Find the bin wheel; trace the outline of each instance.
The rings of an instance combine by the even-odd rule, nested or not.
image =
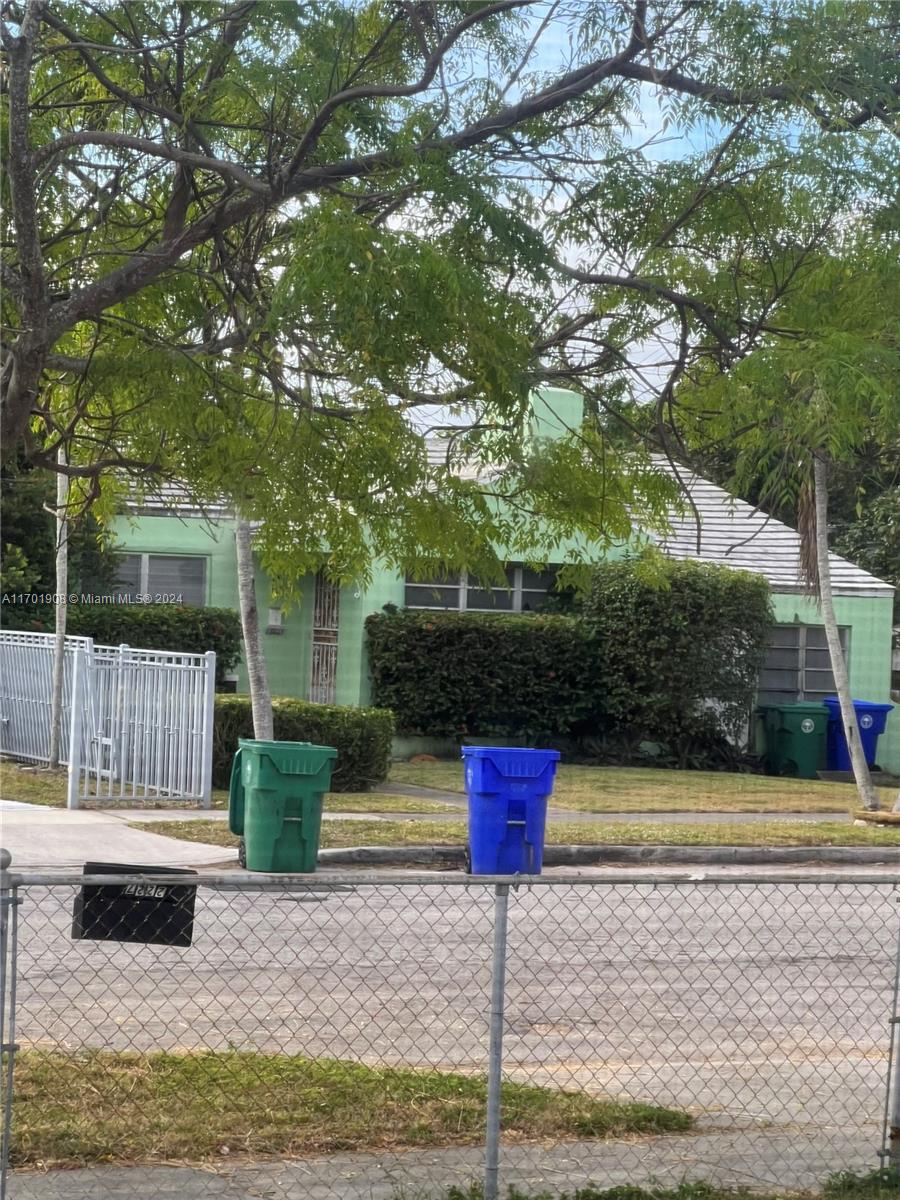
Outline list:
[[[472,873],[472,867],[471,852],[469,844],[467,843],[464,849],[464,867],[465,873],[471,875]]]
[[[241,868],[246,869],[246,846],[244,838],[240,838],[238,848],[238,863]]]

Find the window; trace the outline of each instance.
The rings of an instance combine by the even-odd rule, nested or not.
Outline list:
[[[538,610],[556,581],[556,568],[538,572],[513,563],[505,568],[507,582],[505,586],[484,588],[465,574],[438,574],[425,581],[406,580],[405,603],[406,608],[458,611],[499,612],[525,612]]]
[[[760,675],[758,699],[760,703],[794,702],[804,700],[816,701],[835,692],[824,626],[783,625],[775,627],[771,634],[766,659]],[[840,629],[841,645],[847,657],[850,631],[845,627]]]
[[[132,600],[138,595],[151,597],[151,602],[156,602],[158,597],[180,597],[179,603],[202,606],[206,603],[206,558],[202,556],[184,556],[145,554],[123,554],[117,556],[119,560],[119,573],[112,594]]]

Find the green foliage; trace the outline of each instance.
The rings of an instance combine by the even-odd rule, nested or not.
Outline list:
[[[103,475],[122,458],[130,471],[185,480],[199,501],[227,497],[261,528],[256,547],[268,575],[287,599],[300,576],[323,565],[335,580],[366,582],[374,559],[408,568],[435,558],[486,576],[499,569],[495,546],[526,560],[539,542],[583,534],[602,544],[662,521],[669,494],[645,458],[622,453],[624,422],[646,397],[647,340],[684,337],[683,362],[735,361],[766,328],[781,290],[802,287],[801,264],[860,199],[877,208],[892,187],[887,121],[896,109],[882,3],[749,5],[733,0],[648,13],[647,50],[634,39],[629,5],[565,4],[538,29],[522,7],[500,13],[446,0],[426,11],[383,3],[250,4],[236,11],[201,5],[83,5],[62,0],[38,18],[23,138],[34,152],[41,187],[34,217],[48,292],[36,317],[12,285],[0,299],[11,354],[40,361],[41,378],[19,388],[15,433],[51,461],[63,429],[71,463]],[[590,421],[541,451],[525,437],[529,391],[544,380],[582,387],[593,405]],[[651,87],[677,153],[647,153],[632,131],[643,85],[631,68],[652,61]],[[466,479],[428,461],[423,434],[432,402],[450,409],[456,433],[450,467],[471,466]],[[4,261],[10,280],[39,274],[21,259],[29,213],[12,212],[7,172],[3,207],[23,229],[6,231]],[[584,248],[587,268],[621,263],[621,282],[572,284],[561,261],[572,244]],[[436,78],[420,87],[427,59],[435,45],[445,49]],[[710,96],[710,81],[731,91],[731,98]],[[46,345],[31,344],[48,323]]]
[[[783,333],[769,336],[756,350],[723,372],[713,362],[698,370],[679,393],[679,420],[692,447],[721,447],[731,465],[731,483],[739,494],[754,497],[769,511],[796,516],[799,493],[811,480],[813,455],[835,468],[835,481],[847,491],[846,477],[877,448],[895,444],[900,420],[900,271],[895,238],[863,229],[837,251],[811,256],[801,270],[803,286],[780,303],[776,324]],[[858,503],[861,498],[858,486],[850,489]],[[880,476],[890,469],[880,464]]]
[[[772,620],[767,582],[760,576],[713,565],[665,560],[659,568],[663,581],[646,582],[634,560],[603,564],[596,571],[591,595],[584,608],[583,621],[602,726],[611,733],[659,743],[685,756],[697,745],[725,736],[739,737],[751,710]]]
[[[580,616],[455,614],[406,611],[367,618],[368,649],[376,702],[395,711],[400,733],[444,737],[499,736],[543,742],[576,737],[592,755],[621,762],[638,758],[642,741],[660,743],[659,765],[702,765],[727,752],[726,738],[740,736],[752,705],[771,621],[767,583],[760,577],[712,565],[654,560],[651,576],[639,560],[605,564],[595,570],[592,589]]]
[[[454,614],[405,611],[393,614],[375,614],[365,620],[376,704],[395,710],[400,733],[462,738],[470,735],[503,736],[539,741],[566,734],[590,715],[589,677],[582,633],[576,621],[562,616]]]
[[[30,562],[21,547],[10,543],[3,543],[0,561],[0,594],[28,593],[32,591],[38,583],[40,572],[39,568]]]
[[[338,751],[332,782],[332,791],[364,791],[384,781],[388,775],[394,730],[394,714],[382,709],[322,705],[290,698],[276,698],[273,702],[274,739],[286,741],[307,741],[319,745],[335,747]],[[240,738],[254,738],[250,697],[218,694],[215,704],[213,755],[213,785],[226,789],[229,785],[232,760]]]
[[[884,492],[868,503],[864,503],[857,519],[838,525],[833,538],[834,549],[841,555],[897,588],[894,601],[895,623],[900,623],[900,486]]]
[[[116,646],[124,644],[141,649],[153,649],[197,654],[216,651],[216,679],[220,684],[239,662],[241,655],[241,629],[238,614],[229,609],[175,605],[75,604],[67,609],[67,634],[89,637],[99,644]],[[53,627],[53,610],[16,608],[4,608],[4,624],[9,628],[52,631]]]
[[[55,593],[56,521],[53,511],[56,499],[56,480],[52,472],[31,468],[26,463],[13,457],[3,463],[0,473],[0,528],[2,532],[2,557],[0,561],[0,592],[7,595],[18,592]],[[114,582],[116,575],[116,560],[108,538],[93,513],[84,513],[69,524],[68,567],[69,591],[103,591]]]

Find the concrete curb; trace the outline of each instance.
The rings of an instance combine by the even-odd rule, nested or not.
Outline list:
[[[544,866],[648,865],[748,866],[759,865],[900,865],[900,847],[780,847],[624,845],[572,846],[546,846],[543,860]],[[465,868],[465,850],[461,847],[421,845],[400,847],[360,847],[319,851],[318,862],[323,866],[354,864],[381,864]]]

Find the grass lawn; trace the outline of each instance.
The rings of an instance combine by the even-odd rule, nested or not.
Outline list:
[[[15,1060],[16,1109],[13,1124],[12,1161],[15,1166],[59,1167],[96,1163],[201,1160],[240,1156],[300,1155],[397,1147],[475,1145],[483,1138],[486,1098],[485,1078],[398,1068],[373,1068],[349,1062],[232,1051],[183,1054],[91,1051],[71,1054],[26,1049]],[[521,1084],[503,1083],[503,1129],[515,1139],[598,1138],[685,1131],[691,1127],[692,1117],[680,1111]]]
[[[599,767],[563,764],[558,769],[552,804],[559,808],[592,813],[627,812],[661,813],[679,811],[706,812],[845,812],[858,806],[858,795],[853,785],[744,774],[635,768]],[[464,793],[462,762],[453,761],[392,764],[390,781]],[[880,788],[881,804],[890,809],[894,799],[891,789]]]
[[[0,798],[63,808],[66,802],[66,772],[24,768],[18,763],[0,761]],[[370,792],[366,793],[329,793],[324,803],[328,811],[346,813],[391,813],[450,814],[457,811],[454,806],[437,801]],[[228,794],[223,790],[213,789],[211,805],[215,808],[227,808]]]
[[[900,828],[861,827],[842,822],[773,821],[743,824],[713,822],[696,825],[629,822],[609,822],[602,824],[554,822],[547,827],[547,845],[621,845],[842,846],[900,846]],[[321,848],[342,848],[359,846],[464,845],[467,837],[466,823],[462,821],[361,821],[324,822],[321,839]],[[236,848],[239,840],[223,825],[206,821],[160,821],[132,824],[135,828],[179,839]]]

